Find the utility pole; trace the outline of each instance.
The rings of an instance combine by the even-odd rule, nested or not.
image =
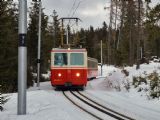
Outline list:
[[[54,49],[56,45],[55,45],[57,40],[56,39],[56,15],[57,13],[54,9],[53,11],[53,17],[52,15],[53,19],[53,35],[54,39],[53,43],[53,47]]]
[[[61,47],[62,47],[64,43],[63,34],[64,36],[64,30],[63,32],[64,23],[63,25],[64,20],[62,18],[61,20]]]
[[[39,22],[38,35],[38,50],[37,63],[37,87],[41,86],[40,85],[40,64],[41,60],[40,60],[41,46],[41,17],[42,9],[42,5],[41,0],[39,0]]]
[[[124,16],[125,12],[124,14],[125,10],[124,7],[125,9],[125,1],[123,0],[121,2],[121,10],[120,23],[119,33],[118,37],[117,46],[117,51],[119,49],[119,45],[121,38],[122,31],[124,20]]]
[[[116,6],[115,11],[115,23],[114,21],[115,26],[115,30],[117,30],[117,18],[118,14],[117,16],[118,8],[118,0],[113,1],[115,2],[115,8]]]
[[[68,40],[69,36],[69,32],[68,34],[69,30],[69,24],[66,29],[66,42],[67,46],[69,43],[69,38]]]
[[[19,39],[18,56],[18,108],[17,113],[18,115],[22,115],[26,114],[26,90],[27,74],[27,48],[26,44],[27,28],[27,1],[25,0],[19,0],[19,24],[18,29]]]
[[[136,69],[139,69],[140,67],[140,60],[139,62],[140,58],[140,44],[141,30],[141,5],[142,1],[140,0],[138,0],[138,33],[137,46],[137,64]]]
[[[111,46],[112,34],[112,30],[113,16],[113,0],[111,0],[110,9],[110,18],[109,29],[108,42],[108,64],[111,64]]]
[[[101,39],[101,76],[103,75],[102,71],[103,72],[102,70],[103,64],[103,56],[102,51],[103,47],[102,49],[103,44]]]

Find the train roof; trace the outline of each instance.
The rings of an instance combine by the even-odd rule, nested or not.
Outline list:
[[[77,49],[73,49],[67,48],[69,49],[59,48],[54,48],[50,51],[53,52],[86,52],[88,51],[84,48]]]
[[[93,61],[97,61],[97,62],[99,61],[95,58],[88,57],[88,60]]]

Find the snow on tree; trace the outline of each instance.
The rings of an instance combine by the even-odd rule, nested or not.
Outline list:
[[[4,107],[3,109],[3,106],[8,100],[7,96],[4,96],[2,93],[1,88],[1,84],[0,86],[0,111],[3,111]]]

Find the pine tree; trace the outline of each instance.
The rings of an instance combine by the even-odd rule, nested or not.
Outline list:
[[[87,44],[86,48],[88,53],[88,56],[93,57],[94,57],[95,54],[93,50],[94,49],[93,46],[94,48],[94,43],[93,38],[95,34],[95,32],[93,26],[90,26],[90,27],[86,35],[87,39],[86,37],[86,46]]]
[[[132,65],[137,61],[139,61],[140,57],[140,47],[144,49],[143,46],[144,43],[142,34],[143,32],[143,17],[144,13],[143,6],[143,2],[140,0],[130,0],[126,1],[122,1],[121,14],[121,23],[119,35],[118,45],[118,49],[117,54],[118,52],[117,58],[120,54],[121,58],[121,63],[125,63],[131,65]]]
[[[32,70],[32,72],[36,72],[37,53],[38,43],[38,18],[39,10],[39,6],[38,2],[33,2],[32,5],[33,5],[30,11],[29,18],[30,18],[28,30],[27,34],[28,34],[27,38],[28,42],[27,40],[28,54],[28,64],[29,66]]]
[[[29,66],[33,68],[33,72],[36,72],[37,53],[38,43],[38,23],[39,19],[38,21],[39,17],[39,2],[33,2],[32,5],[33,5],[30,11],[29,17],[30,17],[29,25],[28,30],[28,43],[27,41],[28,47],[28,58]],[[40,46],[43,46],[44,41],[46,33],[47,24],[48,18],[44,13],[42,10],[42,22],[41,27],[42,45]]]
[[[60,35],[61,37],[60,24],[58,18],[59,20],[58,15],[55,9],[53,12],[54,16],[53,14],[53,26],[51,27],[55,28],[53,30],[54,37],[53,42],[53,47],[55,47],[55,48],[60,46],[61,42]]]
[[[41,36],[42,34],[41,45],[41,70],[44,74],[45,71],[46,73],[48,69],[49,71],[49,66],[48,61],[50,58],[50,54],[49,50],[50,51],[52,47],[51,41],[49,41],[49,39],[47,35],[49,31],[47,30],[48,24],[48,16],[45,15],[43,11],[42,13],[42,19],[41,34],[42,32]]]
[[[160,4],[157,5],[149,11],[147,15],[147,19],[145,23],[145,27],[147,32],[147,36],[148,36],[146,43],[146,53],[148,57],[153,56],[160,56],[160,46],[159,48],[160,44],[160,31],[159,33],[160,29],[159,25],[160,13],[159,15],[160,11]]]
[[[12,92],[17,90],[17,55],[18,37],[18,22],[17,7],[13,4],[12,0],[4,1],[4,0],[0,2],[0,47],[0,80],[2,87],[2,91],[5,92]]]

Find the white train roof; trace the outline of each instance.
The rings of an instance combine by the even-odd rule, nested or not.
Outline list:
[[[78,49],[73,49],[67,48],[69,49],[59,48],[52,48],[51,52],[86,52],[88,51],[84,48]]]

